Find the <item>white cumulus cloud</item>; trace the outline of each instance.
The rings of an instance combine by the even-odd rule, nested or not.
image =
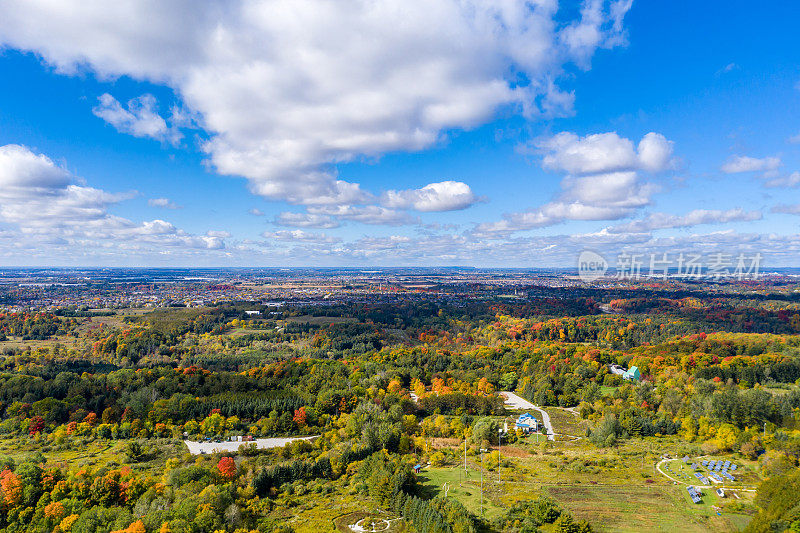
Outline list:
[[[653,132],[646,134],[637,145],[614,132],[588,135],[584,137],[568,132],[562,132],[552,137],[538,141],[533,145],[543,154],[542,167],[566,174],[561,181],[562,193],[548,203],[524,212],[505,214],[503,220],[479,224],[474,229],[475,235],[486,237],[506,237],[513,232],[555,225],[568,220],[616,220],[630,215],[636,210],[650,204],[650,198],[659,189],[658,185],[642,180],[641,172],[660,173],[673,167],[673,143],[660,134]]]
[[[623,20],[631,0],[587,0],[574,20],[565,20],[557,2],[549,0],[500,2],[399,0],[332,2],[321,0],[235,0],[231,2],[175,0],[120,0],[112,4],[82,0],[14,0],[4,3],[0,26],[0,42],[12,48],[35,52],[65,75],[88,70],[105,79],[123,75],[171,87],[209,136],[203,147],[217,173],[248,177],[254,193],[305,205],[352,204],[367,201],[365,192],[338,177],[335,164],[399,150],[419,150],[431,146],[450,128],[468,129],[492,120],[499,108],[510,108],[529,117],[570,113],[573,94],[558,85],[568,64],[587,69],[595,50],[624,44]],[[170,131],[149,100],[135,100],[126,107],[104,94],[96,112],[124,132],[171,141]]]
[[[721,167],[721,171],[725,173],[760,172],[768,173],[776,171],[781,166],[781,159],[777,157],[754,158],[754,157],[736,155],[729,158]]]
[[[778,204],[771,209],[771,212],[776,213],[789,214],[800,215],[800,204]]]
[[[336,228],[340,226],[340,222],[329,215],[302,213],[286,212],[282,212],[275,218],[274,223],[281,226],[294,227],[300,227],[326,229]]]
[[[770,188],[795,188],[800,186],[800,171],[795,171],[788,175],[766,176],[766,181],[764,182],[764,186]]]
[[[312,216],[333,217],[339,219],[373,225],[386,225],[395,226],[411,224],[418,222],[418,219],[398,210],[374,205],[361,206],[345,205],[331,205],[327,206],[308,206],[308,214]]]
[[[178,144],[182,136],[178,130],[167,125],[166,120],[159,114],[155,97],[149,94],[142,95],[129,101],[127,107],[123,107],[111,94],[105,93],[99,97],[97,106],[93,107],[93,113],[107,122],[119,131],[137,137],[150,138],[176,145]]]
[[[312,233],[299,229],[294,230],[282,230],[274,232],[264,232],[260,235],[266,239],[272,240],[292,242],[298,242],[322,244],[330,244],[340,242],[341,239],[321,233]]]
[[[667,140],[663,135],[651,132],[644,136],[636,148],[631,140],[621,137],[615,132],[593,134],[582,137],[570,132],[562,132],[550,138],[538,141],[535,146],[545,153],[543,160],[543,167],[553,170],[566,172],[573,175],[608,173],[612,172],[642,170],[658,172],[668,169],[672,158],[672,142]]]
[[[96,188],[77,184],[77,178],[44,154],[39,154],[22,145],[0,145],[0,221],[9,225],[18,239],[18,243],[35,249],[43,247],[49,250],[63,246],[70,254],[83,249],[87,254],[101,250],[161,250],[165,248],[218,250],[225,248],[224,236],[218,232],[211,232],[205,235],[193,235],[166,221],[158,219],[139,223],[111,214],[108,209],[121,201],[136,197],[136,192],[110,193]]]
[[[419,189],[413,189],[397,191],[393,190],[387,191],[382,198],[382,202],[385,206],[393,208],[412,209],[424,212],[436,212],[466,209],[478,201],[470,187],[466,183],[454,181],[445,181],[429,184]]]
[[[160,198],[152,198],[148,200],[148,205],[152,207],[157,207],[167,209],[180,209],[181,207],[169,199],[162,197]]]

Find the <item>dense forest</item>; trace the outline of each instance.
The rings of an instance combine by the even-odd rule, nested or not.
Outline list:
[[[256,302],[233,302],[199,309],[167,308],[120,316],[74,309],[0,313],[0,527],[3,531],[66,532],[232,532],[313,530],[298,518],[318,507],[315,502],[332,498],[387,515],[393,531],[469,532],[476,531],[590,531],[607,527],[569,501],[559,500],[559,483],[548,484],[525,472],[527,456],[589,485],[623,468],[613,456],[640,455],[641,479],[665,491],[678,490],[652,466],[667,455],[726,456],[749,467],[741,499],[716,508],[743,519],[749,531],[800,531],[800,425],[800,305],[793,297],[640,290],[541,295],[515,299],[472,299],[460,304],[440,302],[266,306]],[[514,427],[515,413],[500,392],[512,392],[554,416],[556,430],[533,435]],[[516,472],[507,480],[534,492],[486,492],[482,477],[499,476],[503,467]],[[192,456],[183,441],[213,443],[241,439],[241,447]],[[482,480],[476,497],[477,477],[457,482],[462,492],[435,481],[435,475],[457,475],[475,472]],[[262,450],[256,439],[309,437]],[[638,368],[639,379],[625,379],[615,368]],[[83,449],[99,449],[87,463],[76,460]],[[333,512],[324,527],[340,527]]]

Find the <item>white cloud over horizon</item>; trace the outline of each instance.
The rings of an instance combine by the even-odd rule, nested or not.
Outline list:
[[[295,230],[283,230],[272,232],[264,232],[260,235],[267,240],[276,240],[281,241],[310,243],[321,244],[329,244],[341,242],[340,238],[327,235],[323,233],[312,233],[299,229]]]
[[[710,210],[700,209],[694,210],[684,215],[674,215],[666,213],[653,213],[643,219],[621,224],[608,228],[608,233],[642,233],[660,229],[686,228],[706,224],[716,224],[734,222],[745,222],[761,220],[763,216],[760,211],[745,211],[740,208],[726,210]]]
[[[731,157],[721,166],[720,170],[726,174],[745,173],[757,173],[759,178],[763,181],[763,186],[767,188],[795,188],[800,186],[800,171],[795,171],[789,174],[782,174],[779,169],[784,165],[780,156],[772,156],[761,158],[735,155]]]
[[[775,156],[760,158],[756,158],[748,156],[742,156],[736,155],[729,158],[721,167],[721,171],[725,173],[761,172],[766,173],[774,173],[781,165],[781,159]]]
[[[800,204],[779,204],[771,208],[771,212],[774,213],[800,215]]]
[[[646,134],[636,147],[630,139],[621,137],[615,132],[588,135],[582,137],[570,132],[564,132],[536,141],[533,146],[542,156],[542,166],[547,169],[566,174],[561,181],[562,192],[550,202],[524,212],[506,214],[501,221],[478,224],[474,230],[475,234],[487,238],[504,238],[515,232],[554,225],[570,220],[616,220],[630,215],[638,209],[650,204],[650,198],[659,188],[658,184],[641,180],[641,173],[658,173],[667,171],[674,166],[673,143],[660,134],[653,132]]]
[[[79,184],[75,176],[45,155],[36,153],[26,146],[12,144],[0,146],[0,221],[11,228],[6,235],[25,236],[9,248],[34,247],[45,243],[83,247],[160,250],[164,248],[221,249],[225,247],[224,238],[219,235],[193,235],[163,220],[157,219],[138,223],[109,213],[109,209],[120,202],[136,197],[136,192],[113,193]]]

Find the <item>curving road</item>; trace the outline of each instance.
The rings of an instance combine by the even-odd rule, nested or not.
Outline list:
[[[544,410],[521,397],[512,392],[506,391],[501,391],[497,394],[505,398],[505,405],[511,409],[520,410],[535,410],[541,413],[543,423],[548,432],[547,436],[548,440],[555,441],[555,433],[548,414]]]

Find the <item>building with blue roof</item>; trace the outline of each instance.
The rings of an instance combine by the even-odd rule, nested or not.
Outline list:
[[[532,415],[528,413],[524,413],[520,415],[515,424],[515,429],[520,430],[526,434],[538,431],[539,425],[538,420]]]

